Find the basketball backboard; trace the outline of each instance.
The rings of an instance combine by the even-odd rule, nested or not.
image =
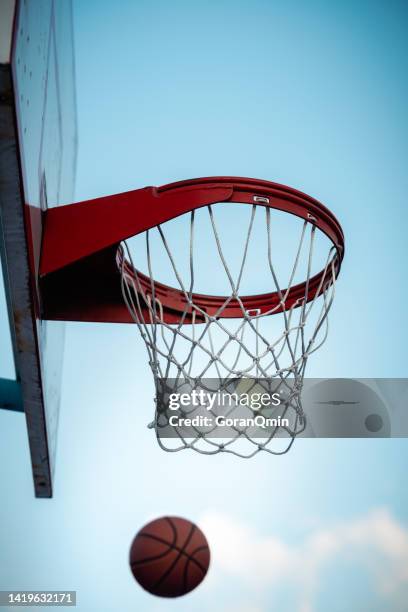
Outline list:
[[[0,153],[0,184],[2,235],[2,260],[14,352],[16,375],[16,386],[21,388],[23,409],[26,417],[36,497],[51,497],[56,448],[64,341],[64,323],[42,321],[42,307],[37,285],[38,271],[41,246],[43,212],[49,207],[73,201],[74,195],[77,139],[72,5],[70,0],[23,0],[15,2],[3,2],[1,24],[9,23],[9,49],[2,47],[1,68],[1,126],[3,137]]]

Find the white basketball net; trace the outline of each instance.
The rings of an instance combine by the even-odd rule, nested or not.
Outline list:
[[[121,268],[123,298],[133,320],[137,325],[146,345],[157,391],[163,390],[163,380],[172,379],[171,390],[185,389],[186,381],[190,388],[209,390],[208,379],[216,380],[218,390],[224,390],[242,380],[246,391],[272,388],[286,392],[285,405],[280,407],[280,415],[288,418],[289,424],[270,428],[260,436],[253,433],[253,428],[231,426],[226,434],[220,437],[215,428],[192,427],[187,438],[181,428],[173,428],[173,437],[164,437],[160,434],[169,424],[170,411],[157,403],[155,421],[149,426],[155,429],[158,443],[166,451],[176,451],[189,448],[205,454],[232,453],[241,457],[251,457],[262,450],[277,455],[288,451],[296,436],[305,429],[305,416],[302,409],[300,397],[307,360],[326,340],[328,329],[328,313],[333,300],[336,276],[334,247],[329,247],[323,275],[315,297],[307,303],[308,288],[311,277],[316,228],[311,222],[299,219],[300,237],[297,251],[294,255],[289,281],[284,291],[279,286],[272,256],[271,221],[271,208],[253,205],[238,273],[234,279],[224,256],[220,234],[216,225],[212,205],[207,208],[217,251],[231,291],[216,314],[211,317],[194,302],[195,269],[194,244],[195,212],[189,213],[189,279],[182,279],[165,234],[165,224],[145,232],[146,257],[150,284],[149,290],[145,291],[127,243],[123,243],[124,255]],[[247,311],[240,298],[240,284],[247,261],[248,248],[252,237],[255,216],[258,211],[265,215],[266,249],[266,267],[269,272],[270,284],[265,291],[277,291],[281,303],[267,312]],[[165,323],[163,315],[163,306],[155,293],[154,266],[151,250],[151,236],[152,232],[158,232],[178,285],[186,300],[186,307],[177,324]],[[289,309],[285,306],[301,259],[307,262],[305,296]],[[223,313],[232,300],[239,304],[242,314],[240,319],[224,319]],[[252,410],[230,405],[227,416],[253,414]],[[190,406],[179,410],[191,418],[196,412]],[[192,315],[192,323],[184,323],[188,315]],[[196,323],[198,315],[204,318],[204,322]],[[282,306],[283,312],[276,314]]]

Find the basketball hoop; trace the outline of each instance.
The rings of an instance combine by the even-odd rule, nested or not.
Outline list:
[[[161,447],[172,452],[187,448],[208,454],[223,452],[249,457],[262,450],[272,453],[285,453],[306,424],[300,397],[307,360],[327,338],[328,313],[333,301],[335,284],[344,254],[344,239],[342,229],[333,214],[313,198],[286,186],[254,179],[231,177],[215,177],[189,180],[158,187],[151,187],[46,210],[38,280],[43,318],[52,320],[136,323],[145,342],[156,387],[156,412],[153,427]],[[253,396],[254,391],[282,392],[285,396],[275,425],[263,430],[234,424],[233,415],[246,416],[252,411],[241,406],[230,406],[224,413],[226,428],[195,426],[169,428],[171,414],[165,400],[169,393],[187,389],[211,393],[231,390],[237,386]],[[218,224],[215,213],[219,206],[226,206],[234,215],[230,225],[235,228],[238,212],[249,211],[244,243],[228,263],[225,236],[227,226]],[[197,290],[197,253],[204,256],[204,269],[207,256],[214,258],[226,283],[225,291],[215,295]],[[267,276],[265,292],[253,294],[243,291],[242,284],[254,240],[265,240],[265,247],[252,270],[252,276],[259,278],[261,267]],[[187,222],[183,235],[188,236],[188,256],[182,271],[167,237],[168,226],[177,218]],[[158,238],[174,282],[172,286],[155,277],[151,240],[155,234]],[[135,236],[144,238],[146,268],[142,273],[126,241]],[[282,230],[284,262],[277,261],[276,244],[277,215],[295,224],[296,228]],[[204,247],[196,244],[197,217],[207,217],[207,231],[214,241]],[[316,250],[321,237],[326,245],[316,271]],[[278,279],[282,263],[288,267],[287,280],[282,286]],[[195,411],[184,407],[180,414],[191,418]],[[289,234],[294,233],[293,253],[289,253]],[[270,408],[263,411],[267,416],[277,412]],[[211,409],[207,416],[221,416]]]

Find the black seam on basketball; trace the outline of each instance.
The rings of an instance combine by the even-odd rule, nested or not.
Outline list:
[[[209,552],[209,546],[207,545],[202,545],[193,550],[190,554],[187,555],[190,561],[194,563],[202,570],[205,575],[208,570],[208,568],[204,567],[195,557],[195,555],[199,552],[203,550],[208,550]]]
[[[182,587],[182,592],[186,594],[186,568],[189,564],[191,560],[190,555],[186,553],[185,565],[183,574]],[[183,550],[185,550],[192,540],[194,534],[197,530],[197,529],[196,525],[192,524],[192,529],[184,545]]]
[[[183,572],[183,578],[182,582],[183,588],[183,592],[186,593],[187,587],[187,583],[188,567],[190,562],[190,558],[188,555],[185,560],[185,564]]]
[[[170,517],[162,517],[164,518],[160,520],[164,520],[169,524],[173,537],[172,541],[170,542],[166,540],[161,540],[164,542],[169,546],[174,547],[176,546],[177,538],[177,530],[174,524],[169,518]],[[144,529],[148,529],[151,525],[146,525],[137,535],[137,537],[145,536],[146,537],[155,538],[159,539],[161,537],[156,535],[148,532],[149,531],[145,532]]]
[[[130,563],[132,567],[135,566],[140,566],[146,563],[147,563],[161,559],[170,553],[175,548],[168,545],[168,549],[163,552],[163,553],[148,557],[143,557],[143,559],[139,560],[133,560],[131,559]]]
[[[173,540],[169,543],[166,539],[166,544],[169,546],[175,546],[177,541],[177,530],[174,524],[168,516],[164,516],[161,520],[167,522],[173,535]],[[145,527],[138,533],[138,537],[142,536],[155,537],[161,537],[159,536],[155,536],[155,535],[148,532],[149,531],[145,532],[144,529],[148,529],[151,525],[145,525]]]
[[[172,545],[174,548],[177,544],[178,532],[176,527],[170,517],[165,517],[165,519],[170,526],[171,529],[173,533],[173,540]]]
[[[202,550],[209,550],[209,547],[207,545],[203,545],[194,550],[189,556],[188,554],[184,570],[183,577],[183,581],[184,589],[186,589],[186,585],[188,577],[188,570],[190,563],[194,563],[201,569],[202,573],[202,580],[206,576],[208,569],[201,565],[201,563],[196,560],[194,556],[196,553]]]
[[[196,525],[191,525],[190,531],[185,541],[182,550],[178,547],[173,547],[179,552],[176,558],[158,580],[154,585],[153,588],[158,588],[171,573],[174,569],[183,555],[186,547],[189,543],[193,535],[196,528]],[[169,523],[176,529],[171,520],[168,518]],[[178,534],[176,530],[177,536]]]
[[[191,556],[198,550],[201,549],[209,549],[208,545],[204,545],[194,550],[191,554],[182,549],[175,545],[176,546],[172,546],[171,550],[176,550],[187,557],[201,569],[205,572],[207,571],[201,564],[201,563]],[[152,539],[168,546],[169,546],[169,542],[153,534],[142,533],[137,536],[140,537],[144,537]],[[142,564],[143,560],[139,562],[135,561],[134,563]],[[166,551],[166,555],[167,553],[170,551]]]

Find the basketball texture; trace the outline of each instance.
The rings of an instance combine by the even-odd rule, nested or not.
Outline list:
[[[210,561],[210,552],[207,540],[201,530],[193,523],[183,518],[166,516],[155,520],[144,526],[134,538],[130,552],[130,566],[133,574],[138,583],[147,591],[152,594],[163,597],[177,597],[188,593],[199,585],[207,573]]]

